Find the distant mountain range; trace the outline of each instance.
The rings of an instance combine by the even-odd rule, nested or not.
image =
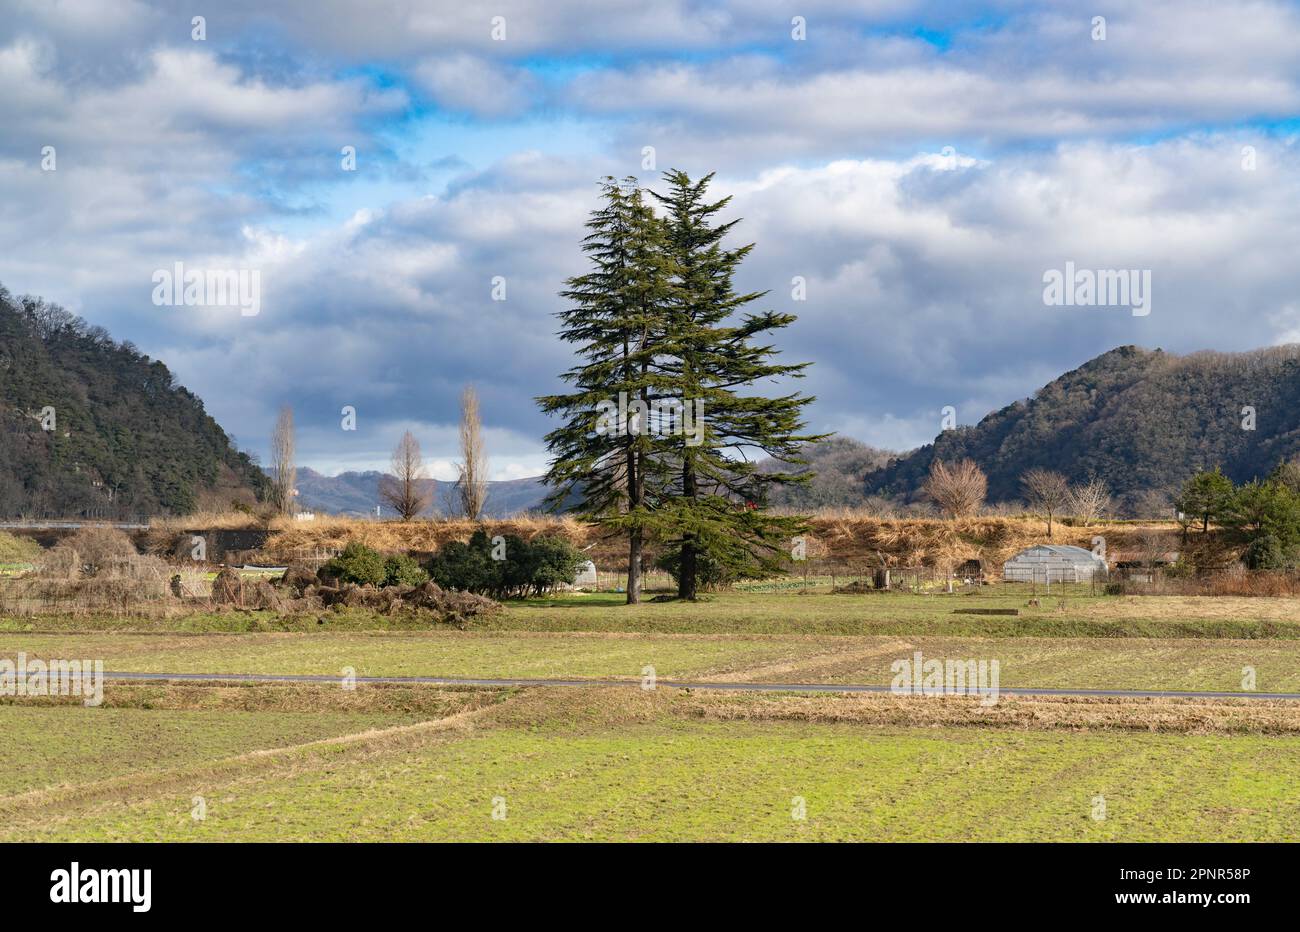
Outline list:
[[[1123,512],[1157,514],[1175,490],[1196,471],[1219,466],[1238,483],[1267,475],[1275,466],[1300,454],[1300,344],[1241,353],[1203,352],[1181,356],[1127,345],[1101,355],[1039,389],[1032,398],[1016,402],[986,416],[977,425],[944,431],[930,444],[897,457],[864,477],[863,494],[915,500],[933,460],[973,459],[987,473],[989,502],[1022,500],[1021,476],[1034,466],[1059,471],[1075,482],[1096,475],[1107,482]]]
[[[361,516],[375,516],[377,507],[381,508],[381,514],[392,518],[393,510],[382,502],[378,485],[385,474],[379,471],[345,472],[335,476],[326,476],[310,468],[300,467],[297,472],[298,501],[303,509],[333,514]],[[489,481],[484,515],[494,518],[503,518],[541,509],[543,500],[549,491],[538,477],[513,480]],[[455,498],[456,484],[452,482],[433,482],[433,513],[456,514]]]

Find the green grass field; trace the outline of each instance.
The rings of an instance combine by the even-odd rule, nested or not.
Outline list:
[[[0,771],[0,840],[1290,840],[1300,831],[1300,705],[1122,700],[1003,700],[995,710],[902,698],[744,696],[630,688],[471,690],[424,687],[238,686],[110,683],[101,709],[12,698],[0,702],[0,727],[8,740]],[[1243,668],[1253,667],[1257,691],[1300,691],[1300,600],[1093,597],[1080,591],[1030,609],[1023,596],[1001,591],[969,595],[728,593],[700,602],[623,606],[610,594],[524,602],[466,630],[356,612],[286,620],[255,612],[168,618],[0,618],[0,657],[99,658],[110,671],[282,673],[487,677],[639,679],[648,665],[663,679],[887,684],[892,662],[919,650],[930,659],[998,659],[1001,686],[1242,690]],[[1015,617],[952,614],[962,606],[1021,608]],[[195,795],[205,799],[206,819],[191,817]],[[796,796],[804,800],[806,819],[791,818]],[[1095,819],[1097,796],[1105,799],[1106,817]]]
[[[249,714],[203,723],[177,711],[137,712],[152,724],[148,755],[129,744],[127,762],[90,756],[106,751],[100,712],[67,707],[8,715],[18,752],[41,759],[41,777],[24,776],[10,787],[57,781],[74,784],[133,767],[138,779],[17,804],[1,798],[0,840],[393,841],[543,840],[765,841],[1000,840],[1288,840],[1300,830],[1300,741],[1280,737],[1006,731],[960,728],[900,729],[812,722],[702,721],[659,709],[628,715],[596,690],[540,715],[536,702],[463,728],[400,727],[348,743],[290,748],[254,766],[221,766],[220,755],[282,744],[286,729],[302,727],[296,716],[279,725]],[[49,733],[87,752],[84,759],[45,752]],[[335,732],[341,721],[318,721],[302,738]],[[134,735],[135,719],[124,715],[112,725]],[[206,801],[202,822],[191,815],[196,794]]]
[[[14,658],[20,650],[37,658],[102,659],[106,669],[120,672],[313,674],[335,676],[350,666],[358,676],[405,676],[639,679],[648,665],[663,679],[725,679],[761,682],[889,684],[891,663],[919,651],[927,658],[999,660],[1001,686],[1241,691],[1245,667],[1253,668],[1258,692],[1300,691],[1300,642],[1288,640],[1110,639],[748,635],[695,635],[439,631],[418,633],[244,634],[178,635],[96,633],[81,635],[0,633],[0,656]]]
[[[130,708],[81,709],[71,706],[20,707],[0,705],[0,730],[6,738],[5,765],[0,768],[0,794],[7,795],[135,773],[144,768],[159,770],[229,757],[256,749],[282,747],[408,720],[402,715],[263,711],[213,713],[193,710],[156,711]]]

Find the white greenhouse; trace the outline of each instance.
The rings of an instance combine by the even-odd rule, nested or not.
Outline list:
[[[1107,576],[1108,570],[1107,563],[1103,558],[1083,548],[1069,545],[1038,545],[1021,551],[1003,565],[1003,581],[1008,582],[1035,582],[1047,584],[1058,582],[1089,582],[1096,576]]]

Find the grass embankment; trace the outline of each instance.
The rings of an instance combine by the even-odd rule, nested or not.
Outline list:
[[[27,538],[16,536],[4,531],[0,531],[0,577],[11,575],[28,570],[43,550],[37,543]]]
[[[246,712],[242,730],[225,719],[212,719],[208,729],[179,710],[0,707],[7,737],[6,769],[31,761],[1,800],[0,840],[384,840],[388,841],[535,840],[1026,840],[1137,841],[1288,840],[1300,833],[1300,742],[1284,736],[1147,733],[968,727],[939,718],[924,727],[874,724],[884,702],[941,713],[948,701],[710,697],[667,690],[525,690],[499,704],[464,710],[445,719],[367,730],[283,748],[283,728]],[[126,754],[113,752],[104,722],[127,730]],[[205,819],[193,818],[195,795],[205,797]],[[14,796],[12,791],[54,783],[64,786]],[[1181,716],[1184,726],[1203,712],[1194,708]],[[139,740],[140,721],[153,736]]]
[[[1108,552],[1116,559],[1139,559],[1178,550],[1182,530],[1173,522],[1104,522],[1075,528],[1058,522],[1053,539],[1049,541],[1043,520],[1027,516],[981,516],[959,519],[886,518],[845,508],[809,516],[805,544],[810,561],[857,570],[876,566],[883,555],[891,566],[912,567],[924,565],[950,569],[969,559],[982,559],[996,573],[1009,557],[1025,547],[1048,542],[1091,547],[1094,537],[1105,536]],[[271,532],[262,552],[274,562],[319,558],[324,553],[340,551],[348,542],[357,541],[385,552],[433,552],[451,540],[465,541],[479,527],[489,534],[515,534],[529,540],[540,534],[561,536],[583,549],[602,571],[626,569],[627,542],[571,517],[529,516],[478,523],[456,518],[399,522],[323,516],[309,523],[277,517],[268,523],[249,514],[196,514],[154,522],[145,536],[146,544],[159,552],[171,551],[180,535],[195,531],[226,529],[259,529]]]
[[[897,592],[858,595],[740,592],[715,593],[698,602],[645,603],[627,607],[618,593],[577,594],[508,604],[502,614],[472,621],[472,630],[626,632],[673,634],[728,634],[913,635],[998,637],[1300,639],[1300,598],[1161,596],[1108,596],[1092,594],[1087,586],[1070,587],[1065,594],[1038,594],[1039,606],[1029,607],[1029,588],[997,586],[966,594],[916,594]],[[155,618],[92,615],[0,617],[0,631],[264,632],[419,631],[431,628],[427,617],[404,615],[387,616],[352,610],[286,617],[269,612],[211,612]],[[958,609],[1019,609],[1019,616],[986,616],[954,613]]]

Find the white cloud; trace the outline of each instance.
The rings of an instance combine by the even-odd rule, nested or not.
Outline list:
[[[524,70],[488,61],[481,57],[467,54],[439,55],[418,63],[413,70],[413,75],[419,83],[438,103],[446,108],[488,117],[507,117],[521,114],[529,108],[538,90],[537,82]]]
[[[770,293],[764,304],[800,314],[780,341],[787,360],[815,362],[801,387],[820,397],[810,413],[814,429],[846,429],[879,446],[909,446],[930,436],[945,403],[967,423],[1100,352],[1126,342],[1174,350],[1243,348],[1298,338],[1293,244],[1300,232],[1300,173],[1295,136],[1238,127],[1297,112],[1300,71],[1296,10],[1280,3],[1098,5],[1109,21],[1106,44],[1088,40],[1085,17],[1008,2],[997,26],[963,28],[971,7],[933,15],[947,45],[888,28],[906,5],[806,3],[810,41],[793,44],[782,5],[618,4],[593,17],[581,3],[501,4],[511,38],[492,44],[485,15],[466,7],[317,3],[266,10],[242,0],[209,17],[209,44],[188,41],[188,7],[120,0],[120,24],[100,31],[72,22],[73,5],[19,5],[0,33],[0,282],[67,304],[168,363],[242,442],[260,447],[280,403],[298,408],[304,461],[326,470],[382,466],[403,424],[418,426],[429,457],[451,463],[458,391],[472,380],[482,395],[497,478],[540,470],[545,429],[532,397],[554,388],[573,357],[553,336],[563,279],[583,269],[580,241],[600,176],[638,171],[641,145],[656,145],[660,166],[719,172],[716,195],[732,194],[737,242],[756,242],[741,284]],[[263,311],[257,318],[148,304],[151,271],[178,262],[263,269]],[[1151,268],[1155,294],[1150,318],[1107,308],[1045,308],[1040,276],[1068,260],[1087,268]],[[493,122],[531,113],[543,128],[552,113],[587,129],[597,154],[557,159],[544,136],[493,148]],[[457,157],[460,144],[480,146],[493,166],[431,189],[414,166]],[[408,106],[427,95],[455,116],[465,136],[411,143],[421,125]],[[275,56],[246,41],[269,21],[287,37]],[[363,428],[346,438],[336,429],[340,405],[357,404]],[[342,144],[365,147],[362,171],[339,171]],[[383,173],[400,150],[412,169],[399,184]],[[40,171],[40,146],[58,146],[59,171]],[[794,275],[808,280],[808,302],[789,300]],[[1241,146],[1258,148],[1258,170],[1241,170]],[[491,301],[492,277],[507,279],[508,301]]]

